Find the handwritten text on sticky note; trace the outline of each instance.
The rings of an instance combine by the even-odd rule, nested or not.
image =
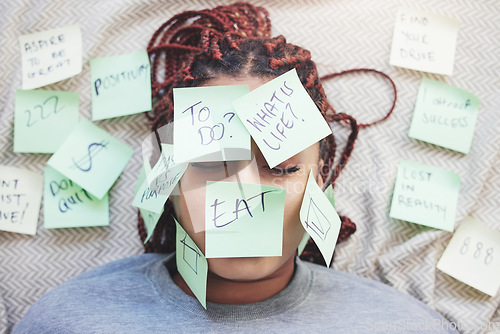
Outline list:
[[[500,231],[491,228],[471,217],[466,217],[460,224],[446,248],[437,265],[437,268],[451,276],[491,296],[495,296],[500,287]]]
[[[460,186],[460,179],[459,175],[453,172],[439,168],[405,160],[400,162],[395,184],[390,212],[390,217],[449,231],[453,231],[455,220],[455,216]]]
[[[397,66],[427,72],[451,75],[453,71],[457,34],[459,26],[459,22],[452,18],[436,14],[414,9],[399,9],[396,18],[390,58],[390,64]]]
[[[206,188],[205,218],[206,238],[205,254],[207,258],[224,257],[246,257],[269,256],[281,256],[284,206],[286,192],[284,189],[263,185],[232,182],[216,182],[208,181]]]
[[[193,293],[206,310],[206,290],[208,270],[208,263],[206,258],[198,247],[178,222],[176,221],[176,260],[177,268],[180,274]]]
[[[321,189],[316,182],[312,170],[309,175],[300,211],[300,219],[303,226],[306,231],[315,242],[324,258],[326,265],[329,266],[333,255],[341,225],[340,219],[331,202]]]
[[[41,90],[16,90],[14,133],[14,151],[19,152],[42,153],[54,153],[66,138],[78,122],[79,112],[79,94],[70,92]]]
[[[90,59],[92,103],[92,120],[98,120],[112,118],[147,111],[152,108],[149,59],[146,50],[140,50],[132,54]]]
[[[65,228],[95,226],[105,226],[109,225],[109,203],[107,194],[100,200],[58,172],[50,166],[46,166],[44,172],[44,224],[45,228]]]
[[[42,175],[23,169],[7,166],[0,166],[0,230],[34,235],[36,234],[40,205],[42,196],[43,180]]]
[[[234,85],[232,86],[218,86],[183,88],[174,89],[174,146],[175,160],[179,162],[192,161],[217,161],[250,160],[250,135],[233,110],[232,101],[248,93],[249,89],[247,85]]]
[[[263,154],[271,169],[330,134],[331,130],[315,104],[302,85],[295,68],[261,86],[233,102],[236,112]]]
[[[49,165],[99,199],[102,199],[122,172],[130,159],[134,153],[133,149],[123,143],[102,129],[85,119],[81,119],[78,124],[55,154],[49,159],[48,164]]]
[[[411,126],[409,132],[410,137],[448,148],[463,153],[469,153],[477,119],[480,101],[476,96],[468,92],[444,83],[427,78],[422,78],[413,115]]]
[[[82,43],[80,26],[78,24],[20,36],[19,39],[21,49],[22,69],[22,89],[31,89],[41,87],[73,76],[81,72],[82,66]]]

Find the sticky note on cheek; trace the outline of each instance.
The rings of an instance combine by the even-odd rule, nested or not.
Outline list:
[[[436,14],[414,9],[399,9],[396,16],[393,39],[390,58],[390,64],[397,66],[427,72],[449,75],[451,75],[453,71],[457,34],[459,26],[459,22],[455,19]]]
[[[500,231],[491,228],[471,217],[466,217],[460,224],[441,257],[437,265],[438,269],[455,278],[491,296],[495,296],[500,288]]]
[[[460,177],[456,173],[439,168],[413,162],[412,161],[402,160],[400,163],[395,184],[394,189],[390,212],[390,217],[449,231],[453,231],[457,204],[460,186]]]
[[[16,90],[14,133],[14,152],[20,152],[43,153],[54,153],[60,146],[78,122],[79,112],[79,94],[70,92],[42,90]]]
[[[261,86],[233,102],[236,112],[263,154],[270,168],[274,167],[327,136],[331,134],[331,130],[315,104],[303,86],[294,68],[286,73]]]
[[[439,81],[434,80],[427,78],[422,78],[413,115],[412,121],[409,132],[410,137],[441,146],[460,152],[467,154],[470,150],[476,124],[480,102],[476,96],[468,92]]]
[[[123,143],[92,123],[85,119],[82,119],[54,155],[49,159],[48,164],[49,165],[99,199],[102,199],[122,172],[130,159],[134,153],[133,149]]]
[[[36,233],[43,188],[43,179],[42,175],[23,169],[7,166],[0,166],[0,230],[19,233],[35,235]]]
[[[176,262],[178,271],[195,296],[206,310],[206,291],[208,268],[208,263],[204,255],[198,247],[178,222],[176,221]]]
[[[318,247],[324,259],[327,266],[329,266],[331,262],[336,244],[341,225],[340,218],[329,199],[321,189],[316,182],[312,171],[310,171],[299,215],[302,225]]]
[[[283,189],[264,185],[233,182],[216,182],[208,181],[206,188],[205,219],[205,254],[207,258],[228,257],[248,257],[271,256],[282,256],[283,223],[284,207],[286,191]]]
[[[31,89],[41,87],[73,76],[81,72],[82,66],[82,43],[80,26],[78,24],[20,36],[19,41],[21,50],[22,68],[22,89]]]

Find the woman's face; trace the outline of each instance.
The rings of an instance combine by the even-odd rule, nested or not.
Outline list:
[[[252,140],[252,160],[248,161],[196,163],[190,163],[179,183],[179,195],[171,197],[179,222],[201,250],[205,253],[205,187],[206,181],[238,182],[268,185],[285,189],[286,191],[283,226],[282,256],[269,257],[208,258],[209,272],[225,279],[240,281],[253,281],[270,277],[278,273],[281,268],[293,261],[297,247],[305,232],[299,220],[299,213],[305,188],[310,170],[317,176],[317,182],[322,186],[322,181],[318,174],[320,164],[319,157],[319,143],[311,146],[272,169],[269,168],[265,159],[256,145]],[[205,86],[218,86],[247,84],[252,90],[264,84],[269,80],[256,77],[220,77],[206,82]]]

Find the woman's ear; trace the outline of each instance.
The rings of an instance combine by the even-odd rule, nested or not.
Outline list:
[[[316,181],[320,188],[322,189],[323,185],[324,184],[323,179],[321,174],[324,163],[324,160],[322,159],[321,158],[318,162],[319,166],[318,164],[317,172]]]

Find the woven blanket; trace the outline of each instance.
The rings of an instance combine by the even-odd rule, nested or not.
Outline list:
[[[336,248],[333,267],[388,284],[426,303],[455,324],[461,324],[464,333],[482,333],[500,331],[500,294],[491,297],[441,272],[436,265],[453,233],[390,218],[389,209],[399,161],[405,159],[450,170],[460,175],[461,184],[456,215],[456,224],[469,214],[495,230],[500,230],[500,118],[497,114],[500,110],[500,3],[496,0],[461,1],[449,0],[389,0],[383,1],[361,0],[300,0],[278,1],[253,0],[253,4],[264,6],[270,13],[273,35],[284,35],[288,41],[310,50],[321,75],[353,68],[373,68],[388,74],[397,86],[398,100],[392,116],[380,124],[361,129],[349,162],[337,180],[335,191],[337,210],[357,223],[357,232]],[[0,1],[0,165],[17,166],[42,174],[50,154],[13,153],[13,126],[16,89],[21,89],[21,59],[18,37],[25,34],[80,23],[83,41],[83,69],[81,74],[43,88],[80,93],[80,116],[91,120],[91,101],[89,59],[130,53],[145,48],[153,32],[171,16],[185,10],[211,8],[230,1],[189,0],[29,1]],[[110,190],[110,225],[106,227],[51,229],[44,229],[42,207],[35,236],[0,231],[0,333],[9,333],[32,304],[48,290],[85,271],[117,259],[142,253],[143,249],[137,233],[137,209],[132,206],[133,190],[141,165],[140,143],[149,132],[145,116],[137,114],[94,122],[99,126],[134,149],[135,153],[123,173]],[[463,154],[410,138],[408,134],[420,81],[424,76],[456,86],[475,94],[481,102],[475,134],[470,152]],[[389,63],[395,18],[399,7],[417,8],[455,18],[460,22],[453,75],[438,75],[396,67]],[[385,79],[368,73],[359,73],[327,80],[324,84],[329,100],[337,111],[351,114],[360,122],[370,122],[383,116],[391,105],[393,92]],[[334,126],[339,147],[345,144],[348,132],[343,126]]]

